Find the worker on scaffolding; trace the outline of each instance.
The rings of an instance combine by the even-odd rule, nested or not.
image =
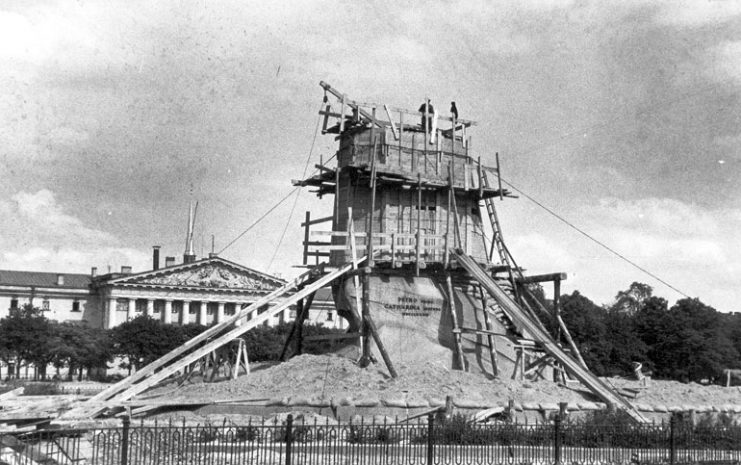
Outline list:
[[[432,123],[434,111],[434,108],[431,103],[431,100],[428,98],[425,103],[420,106],[418,111],[422,114],[421,123],[422,129],[426,132],[431,131],[432,127]]]

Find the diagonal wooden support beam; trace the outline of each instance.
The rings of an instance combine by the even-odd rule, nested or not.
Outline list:
[[[110,387],[89,399],[90,402],[98,402],[107,400],[137,382],[152,374],[158,369],[212,337],[232,326],[235,322],[247,316],[269,302],[297,287],[310,279],[312,274],[317,272],[313,269],[307,271],[295,279],[248,306],[245,306],[233,316],[201,333],[177,348]]]
[[[174,362],[154,374],[152,369],[148,370],[148,375],[138,377],[136,381],[129,381],[124,389],[120,390],[113,396],[108,396],[102,399],[96,399],[97,402],[104,401],[103,406],[96,406],[93,410],[86,412],[88,416],[94,416],[105,410],[109,406],[115,403],[130,399],[135,395],[155,385],[206,354],[230,342],[242,334],[266,321],[271,317],[324,286],[351,270],[353,266],[366,260],[365,255],[355,263],[350,263],[318,279],[305,287],[300,291],[284,299],[276,306],[221,335],[186,355],[175,360],[182,352],[177,355],[172,355],[177,349],[166,356]],[[233,324],[247,313],[245,309],[229,321]],[[282,289],[284,294],[292,290],[294,286],[286,286]],[[256,309],[264,305],[256,303],[247,308]],[[161,362],[157,365],[161,367],[167,362]],[[309,276],[313,270],[304,274]]]
[[[524,329],[534,340],[542,344],[543,349],[558,361],[586,387],[608,404],[624,409],[634,420],[643,423],[647,421],[633,405],[621,396],[615,389],[604,382],[582,366],[564,351],[558,345],[545,330],[506,293],[475,261],[461,250],[457,249],[452,251],[460,265],[470,273],[497,302],[507,314],[519,327]]]

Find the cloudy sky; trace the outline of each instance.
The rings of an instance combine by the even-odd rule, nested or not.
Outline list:
[[[741,311],[741,2],[728,0],[587,2],[533,0],[504,2],[292,1],[6,1],[0,2],[0,144],[0,268],[81,272],[132,265],[135,271],[151,268],[151,245],[162,245],[164,255],[182,256],[188,203],[200,201],[195,245],[199,256],[210,252],[213,234],[218,252],[293,189],[289,180],[301,177],[306,159],[334,154],[333,138],[319,136],[312,148],[322,94],[317,82],[324,80],[358,100],[415,108],[427,94],[436,102],[456,101],[462,117],[480,121],[473,134],[473,148],[490,165],[499,151],[505,180],[576,226],[682,291],[723,311]],[[499,204],[504,233],[517,260],[531,272],[569,272],[564,291],[578,290],[601,304],[634,281],[646,282],[672,303],[681,295],[601,248],[523,196]],[[301,257],[299,222],[306,209],[322,214],[331,209],[331,200],[319,201],[306,192],[289,200],[222,253],[224,257],[260,270],[293,276]]]

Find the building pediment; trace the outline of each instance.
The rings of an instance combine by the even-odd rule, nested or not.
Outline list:
[[[191,263],[115,279],[107,283],[115,285],[155,287],[214,289],[253,291],[271,291],[283,285],[282,281],[269,275],[215,257]]]

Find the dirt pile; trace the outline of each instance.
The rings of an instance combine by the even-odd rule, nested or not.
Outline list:
[[[381,365],[375,365],[362,369],[349,359],[331,355],[302,355],[280,364],[255,366],[250,375],[242,376],[235,380],[228,380],[212,383],[195,382],[173,391],[171,386],[159,390],[160,395],[167,393],[169,399],[193,400],[218,400],[234,398],[294,398],[298,396],[309,398],[340,399],[345,398],[354,400],[373,399],[404,399],[408,405],[436,403],[444,400],[450,394],[457,400],[463,399],[483,405],[506,404],[509,399],[525,402],[551,402],[584,400],[590,396],[582,391],[565,388],[545,380],[534,382],[521,382],[509,380],[504,376],[499,379],[492,379],[477,373],[470,373],[449,369],[441,363],[426,362],[409,366],[397,366],[400,377],[392,379]]]

